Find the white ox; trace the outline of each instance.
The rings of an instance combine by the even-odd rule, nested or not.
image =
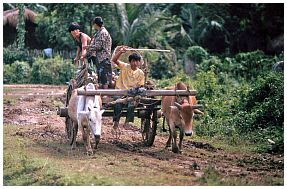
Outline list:
[[[170,96],[163,96],[162,99],[162,110],[166,120],[169,127],[169,134],[170,132],[169,138],[166,144],[166,147],[170,147],[172,141],[172,151],[175,153],[180,153],[182,148],[182,141],[185,133],[186,136],[191,136],[193,133],[192,126],[193,128],[193,117],[194,113],[202,114],[204,113],[199,110],[194,108],[195,107],[192,106],[196,104],[196,100],[195,96],[182,97]],[[177,83],[176,87],[170,87],[166,89],[187,90],[187,88],[185,84],[181,82]],[[177,134],[176,130],[177,126],[180,130],[179,140],[179,144],[178,145],[176,141],[177,139]]]
[[[86,150],[88,154],[92,154],[93,152],[90,141],[90,133],[91,131],[95,139],[95,143],[96,143],[95,147],[96,149],[100,140],[101,133],[102,117],[104,110],[101,110],[102,105],[101,96],[85,96],[77,94],[77,89],[74,89],[71,96],[68,107],[68,114],[72,121],[73,121],[73,125],[76,129],[75,140],[73,141],[72,148],[74,149],[76,146],[76,140],[78,125],[81,130],[84,143]],[[90,83],[85,86],[86,91],[95,90],[94,84]],[[78,89],[84,89],[84,87]]]

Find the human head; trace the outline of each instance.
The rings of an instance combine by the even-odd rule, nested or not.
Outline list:
[[[75,30],[80,30],[80,25],[76,22],[72,22],[69,27],[68,29],[69,33]]]
[[[139,64],[140,66],[141,56],[140,55],[136,53],[131,53],[133,54],[129,55],[129,62],[131,66],[131,67],[134,71],[138,66]]]
[[[103,24],[103,20],[100,16],[96,16],[98,17],[95,17],[93,21],[93,25],[97,25],[94,27],[98,26],[97,27],[101,28]]]
[[[76,22],[72,22],[69,27],[68,30],[70,34],[71,32],[71,34],[74,38],[80,35],[80,25]]]

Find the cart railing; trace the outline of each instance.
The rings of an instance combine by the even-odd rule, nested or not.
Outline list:
[[[100,89],[92,91],[86,91],[83,89],[78,89],[78,95],[92,96],[96,95],[113,96],[134,96],[138,95],[143,96],[194,96],[198,93],[197,92],[196,90],[143,90],[143,91],[136,94],[134,94],[130,93],[131,90],[112,89]]]

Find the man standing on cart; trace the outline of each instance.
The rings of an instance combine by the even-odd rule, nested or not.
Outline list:
[[[144,77],[144,73],[140,68],[139,70],[138,65],[140,65],[141,57],[139,54],[135,53],[131,54],[128,59],[129,59],[129,63],[126,63],[119,60],[120,56],[127,51],[127,47],[123,46],[119,48],[119,49],[112,58],[112,62],[118,66],[120,70],[120,74],[118,80],[116,80],[116,84],[115,88],[118,89],[123,89],[123,90],[140,87],[144,86],[145,76]],[[123,104],[119,103],[114,106],[113,127],[114,129],[118,129],[119,122],[120,118],[120,116],[123,106]],[[124,127],[128,126],[129,122],[133,122],[134,120],[134,107],[135,109],[133,102],[129,102],[128,104],[127,111],[127,116],[125,122]],[[119,97],[115,97],[115,99],[117,98],[121,98]]]
[[[74,63],[76,67],[82,66],[78,64],[79,62],[79,60],[81,60],[83,64],[87,52],[85,48],[91,42],[91,38],[86,34],[80,31],[80,25],[76,22],[72,22],[69,27],[68,30],[71,35],[75,41],[76,45],[77,45],[77,49],[76,56],[74,59]],[[94,61],[93,56],[89,57],[88,61]]]
[[[111,83],[112,75],[112,69],[110,60],[111,58],[111,51],[112,41],[111,37],[109,33],[106,29],[103,24],[104,23],[101,17],[96,17],[93,21],[93,26],[97,31],[95,35],[94,34],[94,38],[89,46],[84,47],[84,49],[89,49],[89,53],[95,53],[96,57],[94,62],[92,63],[96,66],[98,78],[98,81],[101,85],[103,89],[108,89],[108,87]]]

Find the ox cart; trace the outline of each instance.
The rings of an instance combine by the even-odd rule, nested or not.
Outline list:
[[[132,101],[135,105],[135,109],[134,116],[140,118],[141,123],[140,130],[142,136],[143,143],[147,146],[152,146],[155,139],[157,128],[159,123],[159,119],[162,117],[161,106],[161,101],[160,96],[196,96],[196,90],[157,90],[153,88],[155,87],[149,83],[151,82],[146,82],[145,87],[126,90],[110,89],[97,89],[93,91],[87,91],[78,89],[78,95],[97,95],[111,97],[106,99],[108,100],[103,100],[103,107],[105,110],[103,117],[113,117],[113,105],[117,103],[126,103]],[[68,115],[68,107],[72,92],[73,89],[78,88],[90,82],[93,82],[93,78],[90,78],[88,72],[88,67],[85,63],[81,69],[82,70],[78,70],[79,73],[76,78],[71,80],[68,85],[66,93],[65,103],[63,108],[58,108],[57,114],[61,117],[65,117],[65,125],[67,137],[70,145],[76,139],[76,135],[75,137],[76,130],[73,126],[72,121]],[[124,98],[118,99],[114,101],[112,99],[113,96],[124,96]],[[127,112],[124,108],[120,116],[126,116]],[[147,78],[147,65],[145,65],[145,68],[141,68],[144,70],[146,78]],[[196,105],[197,108],[202,106]]]

